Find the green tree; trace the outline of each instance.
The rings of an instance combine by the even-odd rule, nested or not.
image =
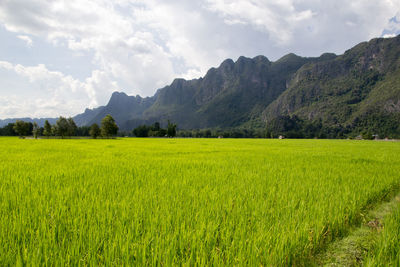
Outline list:
[[[160,123],[159,122],[155,122],[152,128],[153,131],[159,131],[160,129]]]
[[[2,135],[5,136],[16,136],[19,135],[15,132],[14,127],[14,123],[8,123],[7,125],[2,128]]]
[[[77,128],[77,130],[76,135],[79,136],[90,136],[89,130],[90,132],[90,126],[81,126]]]
[[[147,137],[149,136],[150,128],[148,126],[144,125],[141,125],[137,127],[133,130],[133,134],[137,137]]]
[[[99,135],[100,137],[101,131],[99,127],[98,124],[95,123],[91,125],[89,132],[90,136],[94,139],[96,139]]]
[[[40,128],[36,122],[35,123],[34,121],[33,126],[32,132],[35,139],[37,139],[40,132]]]
[[[373,140],[374,138],[373,134],[369,131],[364,131],[361,135],[363,139],[368,140]]]
[[[176,135],[176,129],[177,125],[172,123],[168,120],[167,132],[167,136],[170,137],[175,137]]]
[[[64,117],[60,116],[56,123],[56,134],[62,137],[63,139],[67,134],[68,136],[69,126],[68,120]]]
[[[108,137],[116,135],[118,133],[118,129],[119,129],[114,119],[111,115],[107,115],[102,119],[101,124],[101,135],[104,137]]]
[[[51,128],[51,134],[52,136],[56,136],[57,134],[57,129],[56,125],[52,125]]]
[[[75,123],[73,119],[71,117],[67,119],[68,125],[68,132],[67,130],[68,136],[75,136],[77,131],[77,127],[78,128]]]
[[[46,120],[44,124],[44,128],[43,135],[45,135],[46,137],[50,137],[48,136],[52,135],[52,127],[48,120]]]
[[[14,125],[13,128],[16,133],[21,137],[26,136],[28,134],[29,128],[29,124],[23,121],[19,120],[17,120]]]

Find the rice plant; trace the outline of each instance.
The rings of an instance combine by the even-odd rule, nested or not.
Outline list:
[[[0,138],[0,265],[26,264],[31,265],[161,265],[165,266],[176,265],[196,266],[201,265],[255,265],[274,266],[303,265],[330,242],[347,234],[351,227],[361,222],[364,210],[399,190],[400,156],[400,143],[388,142],[331,140],[165,139],[69,140],[22,140],[14,138]]]

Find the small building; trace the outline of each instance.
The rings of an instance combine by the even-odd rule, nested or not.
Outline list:
[[[281,136],[280,134],[279,139],[285,139],[285,138],[282,134]]]

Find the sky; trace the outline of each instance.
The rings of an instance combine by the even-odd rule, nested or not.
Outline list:
[[[274,61],[291,52],[301,56],[318,56],[325,52],[341,54],[356,44],[378,37],[393,37],[400,33],[400,0],[189,0],[0,0],[0,118],[74,116],[89,108],[106,105],[113,91],[122,91],[129,95],[152,96],[157,90],[171,83],[174,78],[194,79],[204,76],[209,68],[216,67],[227,58],[235,60],[240,56],[252,57],[263,55]]]

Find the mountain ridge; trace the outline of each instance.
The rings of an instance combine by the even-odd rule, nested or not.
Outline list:
[[[107,105],[92,109],[88,109],[74,117],[78,125],[89,125],[93,123],[100,123],[102,117],[108,114],[113,116],[122,130],[131,130],[141,124],[151,124],[157,121],[164,123],[170,119],[181,129],[254,127],[262,128],[283,116],[298,116],[301,120],[320,121],[324,127],[340,127],[360,131],[367,128],[377,132],[380,126],[389,127],[392,131],[400,134],[400,130],[391,125],[396,124],[400,115],[400,36],[392,38],[377,38],[358,44],[341,55],[325,53],[318,57],[303,57],[290,53],[273,62],[263,55],[250,58],[241,56],[235,61],[226,58],[218,67],[209,69],[204,77],[190,80],[174,79],[171,84],[159,89],[152,97],[129,96],[122,92],[114,92]]]

